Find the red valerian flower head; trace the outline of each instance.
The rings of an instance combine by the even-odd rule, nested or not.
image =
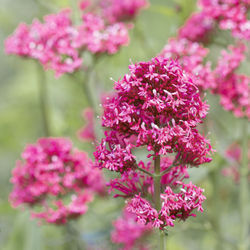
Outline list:
[[[148,151],[154,151],[161,156],[170,153],[176,154],[175,163],[182,164],[199,165],[212,160],[208,157],[211,147],[209,143],[195,128],[207,114],[208,105],[201,100],[198,89],[195,85],[190,77],[185,74],[177,62],[172,60],[160,57],[155,58],[148,62],[141,62],[134,65],[130,65],[130,74],[125,75],[121,80],[115,82],[115,86],[116,94],[103,105],[104,109],[104,113],[102,119],[102,123],[104,127],[111,129],[111,132],[106,132],[105,136],[94,155],[99,162],[100,167],[108,168],[110,170],[121,172],[134,168],[135,162],[135,157],[131,150],[138,147],[146,146]]]
[[[192,212],[195,210],[203,212],[202,204],[206,197],[203,194],[204,190],[192,184],[193,183],[186,184],[179,182],[180,187],[180,191],[178,193],[174,193],[170,187],[167,187],[165,191],[161,196],[161,207],[160,211],[158,211],[152,207],[151,203],[145,199],[141,198],[141,194],[137,195],[128,202],[127,209],[131,212],[137,215],[137,221],[143,224],[150,224],[154,227],[160,228],[162,230],[169,226],[174,226],[174,221],[178,219],[185,221],[188,217],[193,216],[197,216]]]
[[[111,234],[111,241],[114,243],[118,244],[122,244],[123,246],[122,250],[131,250],[136,248],[141,249],[147,249],[147,246],[146,246],[139,241],[145,236],[148,235],[152,232],[152,227],[150,224],[146,225],[138,223],[136,220],[136,216],[132,213],[128,212],[129,211],[125,208],[123,211],[122,215],[118,219],[113,222],[114,228],[114,229]]]
[[[95,193],[103,194],[105,183],[100,171],[96,168],[91,160],[85,153],[72,148],[72,144],[68,139],[60,138],[41,138],[36,143],[27,146],[22,155],[22,161],[18,161],[16,167],[13,171],[11,181],[14,186],[13,190],[10,195],[10,201],[14,207],[25,204],[39,209],[32,212],[33,217],[41,218],[49,223],[62,224],[66,223],[68,219],[78,217],[87,211],[87,205],[93,198]]]
[[[198,12],[200,13],[195,13],[191,15],[191,16],[186,22],[179,30],[179,37],[182,38],[195,42],[207,42],[212,31],[213,31],[215,22],[214,21],[212,17],[204,12]]]
[[[245,58],[244,53],[246,50],[246,46],[243,44],[238,44],[235,46],[228,46],[229,51],[223,50],[220,58],[214,72],[215,72],[216,87],[213,91],[221,96],[221,104],[225,109],[233,112],[235,116],[240,117],[246,117],[250,120],[250,77],[248,76],[236,73],[236,70],[239,68],[240,64]]]
[[[211,62],[204,63],[204,60],[207,55],[209,50],[197,42],[193,42],[184,38],[171,38],[165,46],[160,55],[166,58],[171,58],[176,59],[186,72],[194,79],[194,83],[198,86],[199,90],[202,91],[209,89],[213,89],[215,86],[213,74],[211,68]]]
[[[116,0],[102,0],[101,3],[103,14],[111,23],[129,21],[133,19],[137,16],[141,9],[146,8],[149,4],[147,0],[122,0],[124,1]]]
[[[235,183],[239,183],[240,179],[240,174],[239,169],[241,161],[241,156],[242,152],[241,147],[238,143],[232,143],[234,144],[230,145],[226,152],[227,161],[229,162],[229,166],[226,167],[222,169],[222,174],[225,176],[232,178]],[[250,141],[248,144],[248,168],[250,172]],[[248,174],[248,179],[250,183],[250,174]]]
[[[7,54],[16,54],[20,56],[28,57],[33,59],[37,59],[46,69],[53,69],[56,73],[56,77],[58,77],[64,73],[71,73],[81,67],[82,63],[79,53],[73,46],[72,43],[77,33],[76,29],[72,26],[72,22],[70,16],[70,10],[66,9],[56,14],[52,14],[44,17],[44,23],[42,23],[38,20],[35,19],[30,26],[24,24],[20,24],[14,33],[5,42],[5,49]]]

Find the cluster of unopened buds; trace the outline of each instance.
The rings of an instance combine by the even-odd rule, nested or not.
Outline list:
[[[115,83],[115,94],[103,104],[104,112],[102,119],[103,126],[109,129],[94,154],[100,168],[105,168],[119,173],[119,177],[111,180],[109,184],[110,190],[115,192],[115,197],[123,197],[127,199],[127,210],[136,215],[138,223],[166,230],[168,226],[173,226],[176,219],[185,220],[189,217],[194,215],[194,210],[203,211],[202,203],[205,199],[202,189],[190,183],[186,184],[181,181],[188,177],[187,166],[198,166],[211,161],[210,154],[212,150],[208,140],[200,134],[196,128],[207,114],[208,105],[201,100],[198,89],[190,76],[185,74],[183,70],[176,61],[157,57],[148,62],[142,62],[129,66],[130,74],[126,74],[123,78]],[[147,157],[153,159],[146,162],[137,160],[136,151],[142,147],[148,151]],[[158,192],[159,198],[155,197]]]
[[[29,25],[22,23],[18,26],[15,32],[6,40],[5,45],[6,53],[34,59],[39,61],[43,65],[45,69],[50,69],[54,70],[57,77],[65,73],[72,73],[81,68],[83,60],[81,56],[84,51],[89,51],[90,53],[99,55],[104,53],[113,54],[117,52],[121,46],[128,45],[129,41],[128,29],[131,28],[132,24],[123,22],[133,20],[141,9],[147,6],[147,0],[130,1],[103,0],[98,3],[90,3],[90,1],[82,1],[79,5],[82,12],[82,20],[80,24],[73,24],[72,20],[70,16],[71,12],[70,9],[64,10],[56,14],[52,14],[44,17],[44,23],[36,19]]]
[[[22,160],[17,162],[16,166],[13,171],[13,175],[11,181],[14,186],[12,193],[10,195],[10,200],[13,206],[28,205],[32,210],[32,216],[50,223],[59,224],[65,224],[68,220],[76,218],[83,214],[85,214],[88,208],[88,203],[92,201],[95,194],[105,195],[105,181],[99,169],[95,167],[92,161],[86,153],[72,148],[72,144],[68,139],[62,138],[41,138],[34,144],[28,145],[22,154]]]

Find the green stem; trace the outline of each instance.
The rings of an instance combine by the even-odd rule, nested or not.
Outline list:
[[[161,190],[161,185],[160,164],[160,157],[159,155],[155,155],[154,166],[154,199],[155,207],[158,212],[161,210],[161,202],[160,198]],[[159,250],[164,250],[164,235],[161,234],[160,229],[158,233],[159,235]]]
[[[46,80],[45,73],[41,67],[42,66],[38,65],[38,84],[39,94],[39,98],[41,113],[41,121],[43,125],[44,136],[49,137],[50,135],[49,115],[48,102],[48,93],[46,84]]]
[[[240,235],[238,247],[238,250],[247,250],[248,248],[248,229],[249,225],[248,216],[249,211],[248,210],[248,198],[249,200],[248,191],[248,120],[244,118],[243,122],[242,133],[242,158],[240,172],[240,176],[239,197],[239,201],[240,223],[241,226],[240,231]]]
[[[65,226],[66,236],[67,234],[67,239],[68,239],[65,245],[65,250],[81,250],[85,249],[84,244],[80,242],[79,241],[79,232],[74,227],[71,223],[68,222]]]
[[[223,248],[223,243],[224,241],[221,229],[220,221],[221,215],[220,211],[221,203],[221,198],[219,197],[220,193],[220,180],[221,180],[219,172],[221,169],[222,164],[223,166],[224,161],[222,158],[221,160],[217,166],[217,168],[213,169],[214,170],[210,172],[210,178],[212,183],[213,191],[213,202],[211,212],[211,223],[213,227],[213,232],[215,233],[215,237],[216,241],[215,250],[222,250]]]

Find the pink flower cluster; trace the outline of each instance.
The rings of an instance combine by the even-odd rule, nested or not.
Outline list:
[[[42,24],[39,20],[35,19],[30,26],[23,23],[20,24],[15,31],[5,42],[5,50],[7,54],[14,54],[19,56],[31,58],[37,60],[43,65],[45,69],[53,69],[58,77],[65,73],[72,73],[80,68],[82,64],[82,60],[81,56],[83,51],[87,50],[94,54],[99,54],[103,53],[114,54],[123,46],[129,43],[128,29],[132,26],[124,23],[124,19],[133,19],[138,14],[140,9],[146,6],[146,0],[140,0],[134,1],[128,0],[124,1],[104,0],[100,3],[91,5],[90,1],[82,1],[79,7],[85,12],[82,15],[82,23],[79,25],[74,25],[71,20],[69,9],[63,10],[57,14],[52,14],[44,17],[44,21]]]
[[[158,211],[152,207],[151,203],[146,199],[142,198],[140,194],[131,199],[128,204],[128,211],[129,211],[137,215],[137,221],[143,224],[147,224],[149,223],[158,228],[163,229],[169,226],[174,227],[174,221],[178,219],[185,221],[188,217],[192,216],[196,216],[193,212],[194,209],[203,212],[202,203],[206,199],[203,194],[204,190],[194,185],[190,182],[189,184],[180,183],[181,187],[179,193],[174,193],[172,189],[168,186],[165,190],[161,195],[162,205],[160,211]]]
[[[225,168],[222,169],[222,174],[225,176],[232,178],[235,183],[239,183],[240,179],[239,167],[241,163],[241,147],[238,143],[234,143],[227,149],[226,154],[226,156],[229,162],[231,162],[231,164]],[[250,174],[250,147],[248,147],[248,166],[249,172]],[[250,175],[249,173],[248,175],[248,179],[250,182]]]
[[[194,79],[195,79],[195,83],[201,91],[209,89],[213,89],[215,87],[215,83],[211,68],[211,62],[203,63],[205,58],[207,55],[209,50],[205,48],[197,42],[193,42],[184,38],[171,38],[165,46],[160,54],[162,56],[165,58],[173,58],[177,60],[185,71],[187,73]]]
[[[216,83],[217,83],[216,88],[214,92],[219,94],[221,99],[221,104],[224,108],[226,110],[232,111],[236,117],[248,117],[250,120],[250,77],[245,75],[235,73],[240,64],[244,59],[244,53],[246,48],[243,44],[239,44],[235,46],[229,46],[229,52],[223,50],[221,53],[221,57],[218,62],[217,66],[214,71]]]
[[[83,141],[95,141],[96,139],[94,128],[94,112],[92,108],[87,108],[83,110],[82,116],[84,119],[86,123],[86,125],[79,130],[77,134],[79,139]]]
[[[198,12],[200,13],[195,13],[191,15],[191,16],[186,22],[179,30],[178,34],[180,39],[185,38],[191,41],[196,42],[208,42],[211,34],[214,28],[214,22],[213,18],[209,15],[203,12]]]
[[[212,93],[220,96],[223,108],[232,112],[237,117],[246,117],[250,118],[250,77],[236,72],[240,64],[244,59],[247,50],[242,42],[238,42],[234,45],[229,46],[230,52],[222,51],[221,56],[217,65],[213,71],[211,68],[212,63],[207,59],[208,49],[204,47],[201,43],[207,44],[213,42],[212,31],[219,28],[232,30],[233,39],[242,39],[249,40],[250,28],[250,22],[247,18],[247,13],[250,8],[250,4],[249,0],[244,1],[232,0],[216,0],[212,1],[204,0],[200,0],[199,3],[201,9],[200,12],[193,14],[179,30],[177,38],[170,39],[160,55],[166,58],[176,58],[188,75],[195,79],[195,83],[201,91],[210,90]]]
[[[107,17],[108,20],[112,23],[118,22],[129,21],[135,18],[143,8],[146,8],[149,4],[147,0],[122,0],[124,1],[116,0],[101,0],[101,5],[103,9],[103,15]]]
[[[109,129],[94,153],[95,157],[100,168],[105,168],[109,170],[119,172],[121,176],[109,181],[110,191],[115,191],[115,197],[130,198],[128,209],[137,215],[137,219],[144,224],[151,223],[155,227],[165,230],[167,226],[172,226],[175,218],[185,219],[193,215],[192,211],[197,208],[200,212],[204,197],[201,190],[191,184],[186,185],[180,181],[188,177],[187,165],[197,166],[211,161],[210,154],[212,150],[209,141],[200,134],[196,128],[207,114],[208,105],[201,100],[198,89],[189,74],[185,74],[177,62],[167,58],[157,57],[148,62],[141,62],[129,66],[130,73],[115,83],[115,94],[103,103],[104,111],[101,124]],[[149,200],[153,201],[154,191],[154,169],[151,161],[145,163],[141,161],[137,162],[136,150],[143,146],[148,152],[148,158],[172,154],[173,158],[162,157],[160,163],[161,181],[160,179],[161,191],[166,190],[161,196],[163,201],[161,211],[154,210]],[[171,190],[182,186],[183,190],[177,195]],[[146,208],[150,209],[145,212]]]
[[[94,54],[99,54],[104,53],[113,54],[117,52],[121,46],[128,45],[129,41],[128,31],[128,27],[123,23],[119,22],[111,24],[106,24],[104,19],[96,14],[92,13],[84,13],[82,17],[83,22],[77,29],[78,33],[75,40],[74,45],[78,48],[88,49],[87,50]]]
[[[10,195],[10,201],[14,207],[24,204],[38,208],[38,210],[33,209],[32,216],[43,219],[49,223],[62,224],[66,223],[68,219],[76,218],[87,212],[87,205],[93,198],[95,194],[104,194],[105,182],[99,169],[95,167],[93,163],[86,153],[73,149],[71,143],[68,139],[60,138],[41,138],[34,144],[28,145],[22,154],[22,161],[18,161],[13,171],[11,181],[14,186],[13,190]]]
[[[22,23],[18,26],[15,32],[5,42],[5,49],[7,54],[13,54],[38,60],[46,69],[53,69],[56,73],[57,77],[64,73],[71,73],[76,70],[79,69],[82,63],[79,52],[72,44],[76,36],[77,32],[73,26],[70,17],[70,10],[64,10],[57,14],[52,14],[44,17],[44,23],[41,23],[39,20],[35,19],[30,26]]]
[[[112,132],[106,133],[106,138],[102,142],[95,153],[96,158],[100,161],[100,166],[102,167],[121,172],[129,169],[134,168],[135,158],[130,150],[136,147],[147,146],[148,151],[154,150],[158,155],[165,155],[169,153],[176,153],[175,163],[183,164],[198,165],[212,160],[208,156],[211,149],[209,142],[201,135],[200,135],[195,127],[205,118],[209,106],[201,101],[197,87],[193,84],[192,79],[185,75],[177,62],[167,59],[159,58],[155,58],[148,62],[142,62],[134,65],[130,65],[130,74],[125,75],[120,81],[115,82],[115,88],[117,95],[110,99],[110,101],[103,105],[104,109],[104,114],[102,120],[103,126],[112,129]],[[128,139],[134,135],[134,142]]]
[[[200,0],[200,4],[202,8],[202,14],[206,15],[210,17],[217,22],[221,29],[230,30],[232,31],[232,35],[237,38],[248,40],[250,39],[250,21],[248,18],[248,13],[250,9],[250,0],[213,0],[214,1],[206,0]]]
[[[150,224],[146,225],[137,223],[136,220],[136,216],[132,213],[128,212],[126,208],[123,211],[122,215],[118,219],[113,222],[114,228],[114,229],[111,234],[111,241],[114,243],[118,244],[122,244],[122,250],[131,250],[136,249],[145,250],[149,248],[140,242],[141,239],[147,235],[151,234],[152,228]]]

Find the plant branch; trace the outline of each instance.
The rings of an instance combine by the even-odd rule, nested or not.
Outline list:
[[[41,121],[43,125],[44,135],[44,136],[48,137],[51,135],[50,130],[49,118],[48,97],[48,93],[46,83],[45,73],[41,66],[38,64],[37,63],[38,80],[38,84],[39,98],[41,113]]]
[[[239,239],[238,250],[245,250],[249,249],[248,246],[248,230],[249,224],[248,217],[249,213],[248,208],[248,202],[249,198],[248,193],[248,121],[245,117],[242,122],[243,122],[242,129],[242,156],[240,172],[240,176],[239,197],[239,201],[240,223],[240,235]]]
[[[155,207],[158,212],[161,210],[161,200],[160,196],[161,192],[161,183],[160,166],[160,156],[155,154],[154,167],[154,198]],[[159,235],[159,250],[164,250],[164,235],[162,235],[160,229],[158,233]]]

